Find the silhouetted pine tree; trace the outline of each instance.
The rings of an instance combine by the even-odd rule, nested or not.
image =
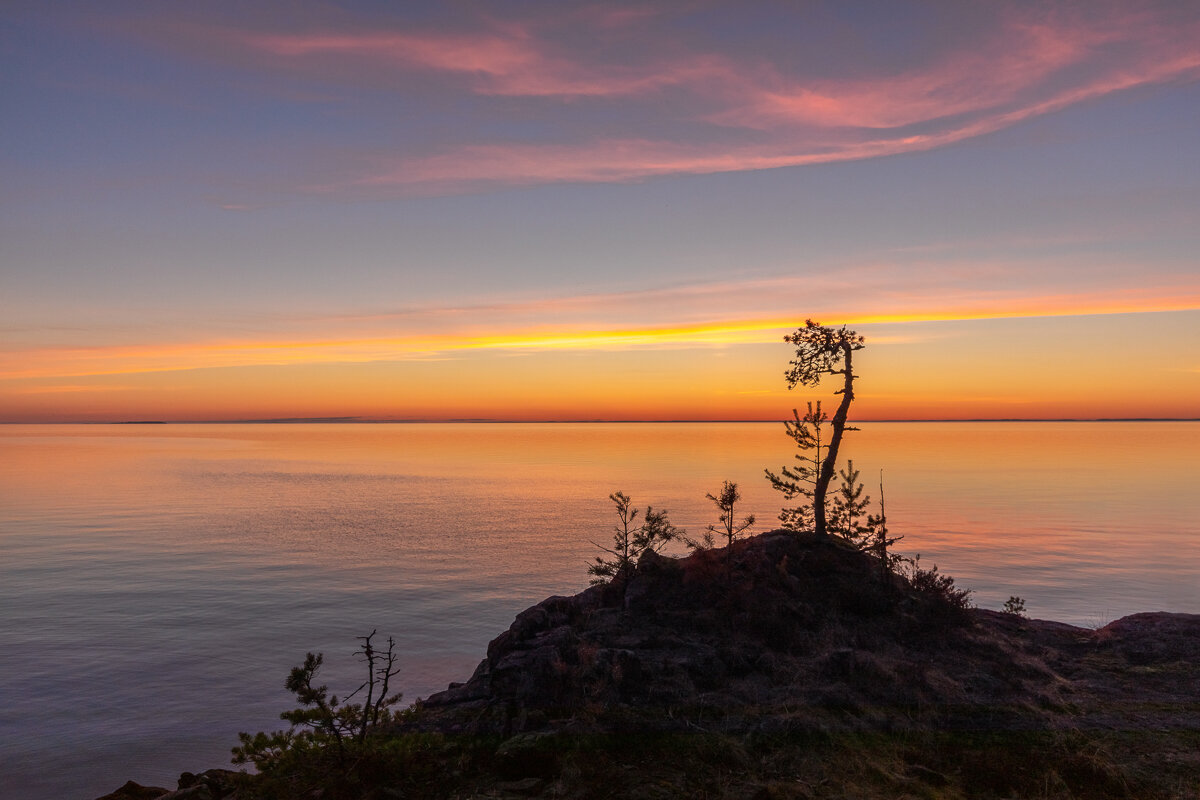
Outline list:
[[[866,548],[874,551],[880,562],[880,578],[886,585],[890,575],[904,559],[900,556],[890,552],[891,546],[903,538],[903,536],[890,537],[887,526],[886,511],[882,473],[882,468],[880,474],[880,513],[876,515],[869,515],[867,521],[867,541]]]
[[[378,650],[372,643],[377,631],[361,638],[358,656],[365,666],[366,678],[360,686],[343,699],[329,695],[326,685],[313,686],[323,662],[323,654],[308,653],[303,664],[292,668],[285,685],[301,705],[298,709],[283,712],[280,717],[291,724],[291,730],[251,735],[244,732],[238,734],[240,744],[233,748],[233,763],[253,764],[265,781],[277,781],[284,784],[309,783],[341,784],[352,778],[355,768],[365,760],[373,760],[382,753],[381,734],[397,715],[390,707],[401,700],[401,693],[389,694],[390,681],[399,674],[394,640],[389,636],[386,650]],[[349,702],[366,690],[362,703]]]
[[[845,468],[838,471],[841,482],[833,501],[831,513],[831,528],[841,534],[844,538],[857,546],[864,547],[866,535],[871,532],[870,519],[865,513],[870,503],[870,497],[863,495],[864,487],[859,478],[859,471],[853,468],[853,460],[849,460]]]
[[[657,512],[649,505],[645,513],[643,525],[634,532],[631,555],[635,560],[648,550],[659,551],[665,544],[682,536],[686,532],[674,526],[668,519],[668,512],[665,508]]]
[[[804,327],[785,337],[785,341],[796,346],[796,353],[785,376],[789,389],[798,385],[817,386],[825,375],[842,375],[843,387],[834,393],[843,395],[831,422],[832,430],[825,455],[815,478],[812,495],[813,522],[816,535],[822,537],[827,536],[826,498],[830,484],[834,476],[838,453],[844,432],[854,428],[847,427],[848,411],[854,396],[853,388],[852,353],[866,346],[864,338],[845,326],[837,329],[822,326],[811,320],[807,320]]]
[[[829,420],[821,408],[821,402],[809,402],[806,414],[802,417],[793,409],[794,420],[784,422],[786,434],[795,441],[798,452],[794,455],[796,466],[783,466],[779,475],[766,468],[765,473],[773,488],[783,493],[785,500],[791,500],[800,497],[808,498],[809,502],[795,507],[782,509],[779,516],[783,528],[795,531],[801,531],[812,527],[815,519],[812,503],[817,479],[822,461],[823,438],[823,427]]]
[[[635,568],[637,561],[646,550],[658,550],[669,541],[682,536],[685,532],[677,528],[669,521],[667,510],[656,511],[648,505],[642,526],[634,527],[640,511],[636,508],[631,508],[631,499],[620,490],[610,495],[610,499],[614,502],[619,524],[614,527],[612,548],[593,543],[611,557],[597,556],[587,571],[593,577],[591,584],[602,584],[610,581],[622,574],[626,575]]]
[[[727,579],[732,580],[732,543],[755,523],[755,518],[753,514],[745,516],[740,522],[736,522],[736,505],[741,499],[737,484],[726,480],[719,495],[707,493],[706,497],[716,505],[720,512],[718,525],[709,524],[700,539],[692,539],[685,536],[683,541],[694,550],[711,549],[715,543],[715,535],[719,533],[726,541],[726,563]]]

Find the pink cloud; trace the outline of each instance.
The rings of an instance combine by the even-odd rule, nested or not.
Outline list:
[[[1014,26],[977,49],[952,52],[925,67],[902,74],[855,81],[806,81],[774,74],[764,85],[746,85],[743,92],[744,102],[713,117],[725,123],[766,128],[792,123],[829,127],[894,128],[995,108],[1018,100],[1022,92],[1036,88],[1058,71],[1084,60],[1088,51],[1115,36],[1088,29],[1069,29],[1040,24]]]
[[[1000,126],[1075,102],[1125,88],[1177,78],[1195,78],[1200,64],[1200,49],[1194,45],[1200,29],[1196,22],[1182,30],[1167,28],[1137,14],[1094,23],[1079,20],[1033,21],[1014,19],[975,47],[952,50],[917,70],[867,79],[806,81],[776,74],[756,85],[747,83],[742,89],[743,102],[713,116],[722,123],[769,129],[788,124],[875,129],[898,128],[966,115],[987,116],[963,126],[963,131],[990,129],[988,118]],[[1068,69],[1086,73],[1071,79],[1059,78]],[[1118,56],[1107,51],[1125,51]]]
[[[231,37],[250,50],[291,61],[294,66],[304,66],[304,60],[329,57],[397,70],[414,69],[449,73],[465,77],[473,94],[502,96],[603,96],[643,94],[669,85],[687,84],[716,76],[722,69],[722,59],[704,56],[691,57],[679,63],[658,63],[648,70],[647,65],[596,64],[578,61],[553,52],[556,48],[520,23],[506,23],[495,32],[463,34],[425,32],[397,33],[239,34]],[[614,12],[596,22],[609,27],[626,24],[638,16]]]
[[[295,58],[330,54],[370,61],[381,61],[398,65],[410,65],[450,71],[500,76],[523,72],[538,61],[538,57],[520,37],[504,38],[493,35],[471,36],[464,35],[438,36],[391,33],[361,33],[357,34],[311,34],[291,35],[269,34],[248,34],[241,38],[245,46],[282,57]]]
[[[1079,103],[1135,87],[1200,78],[1200,14],[1170,15],[1170,7],[1136,9],[1099,4],[1045,9],[1013,5],[972,35],[944,39],[900,65],[807,74],[781,54],[740,48],[718,37],[690,39],[650,12],[599,6],[549,12],[542,18],[496,20],[478,14],[456,29],[317,30],[283,33],[191,28],[187,35],[237,50],[257,67],[344,83],[369,80],[403,89],[432,80],[441,96],[477,108],[485,120],[532,130],[527,136],[475,134],[453,144],[409,145],[399,129],[395,151],[362,156],[331,179],[307,181],[303,189],[322,192],[429,193],[468,192],[495,186],[567,182],[621,182],[666,175],[752,170],[877,157],[932,149],[988,133]],[[591,126],[589,113],[607,123],[602,130]]]

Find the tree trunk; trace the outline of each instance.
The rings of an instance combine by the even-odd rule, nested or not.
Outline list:
[[[815,486],[813,499],[815,531],[818,539],[828,537],[825,501],[828,489],[834,475],[838,452],[848,417],[848,410],[854,397],[853,391],[852,350],[849,343],[843,342],[841,346],[844,354],[844,387],[841,391],[842,400],[831,422],[832,434]]]

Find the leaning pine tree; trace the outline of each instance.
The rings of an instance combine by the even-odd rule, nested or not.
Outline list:
[[[844,432],[855,429],[847,426],[849,407],[854,398],[853,386],[852,353],[865,347],[865,339],[845,326],[835,329],[807,320],[804,327],[785,337],[785,341],[796,346],[796,353],[785,376],[789,390],[797,385],[817,386],[825,375],[842,375],[842,388],[834,393],[843,395],[830,424],[832,429],[824,457],[813,475],[811,495],[800,482],[809,478],[795,470],[791,477],[786,467],[782,476],[766,471],[773,486],[789,498],[801,494],[811,498],[812,525],[818,539],[828,536],[826,498],[834,476],[838,453]],[[787,422],[788,432],[801,449],[809,449],[804,441],[792,432],[796,428],[811,425],[818,428],[823,421],[820,414],[816,420],[801,419],[795,410],[796,423]]]

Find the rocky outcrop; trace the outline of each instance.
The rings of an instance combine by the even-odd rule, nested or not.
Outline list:
[[[517,615],[510,628],[494,639],[472,677],[420,702],[396,727],[395,735],[415,734],[421,764],[439,763],[405,785],[406,796],[713,797],[929,796],[948,797],[1183,797],[1200,788],[1200,615],[1139,613],[1094,630],[965,607],[946,585],[880,572],[878,560],[839,541],[775,531],[678,560],[650,553],[608,585],[592,587],[574,596],[553,596]],[[231,797],[233,774],[215,770],[183,778],[170,799]],[[392,796],[385,780],[371,797]]]
[[[729,555],[722,549],[673,560],[649,552],[633,571],[608,586],[594,587],[572,597],[553,596],[519,614],[509,629],[490,643],[486,656],[470,679],[424,700],[423,724],[456,731],[513,734],[564,725],[682,729],[695,725],[724,730],[894,729],[907,726],[1050,728],[1109,723],[1128,697],[1152,698],[1172,723],[1200,728],[1195,664],[1200,664],[1200,616],[1141,613],[1095,631],[981,610],[957,610],[940,595],[919,592],[900,576],[881,577],[874,558],[835,542],[775,531],[737,543]]]
[[[847,751],[828,744],[884,736],[886,744],[872,756],[891,777],[882,797],[912,784],[939,796],[1007,796],[1058,780],[1062,796],[1177,796],[1200,787],[1200,615],[1154,613],[1129,616],[1096,630],[960,606],[952,593],[918,589],[905,577],[880,574],[877,560],[840,542],[778,531],[737,542],[730,553],[722,549],[675,560],[650,553],[612,584],[546,600],[520,613],[508,630],[494,640],[471,678],[423,701],[414,728],[498,736],[504,777],[548,778],[556,768],[556,751],[590,735],[710,733],[727,742],[803,742],[799,745],[765,746],[763,760],[781,760],[776,771],[807,770],[836,786],[842,777],[795,761],[813,742],[846,758]],[[688,757],[675,778],[658,773],[666,762],[641,765],[650,776],[625,784],[640,791],[657,781],[677,785],[706,768],[705,758]],[[868,793],[876,778],[855,776],[842,791]],[[755,768],[742,762],[721,768],[752,774]]]

